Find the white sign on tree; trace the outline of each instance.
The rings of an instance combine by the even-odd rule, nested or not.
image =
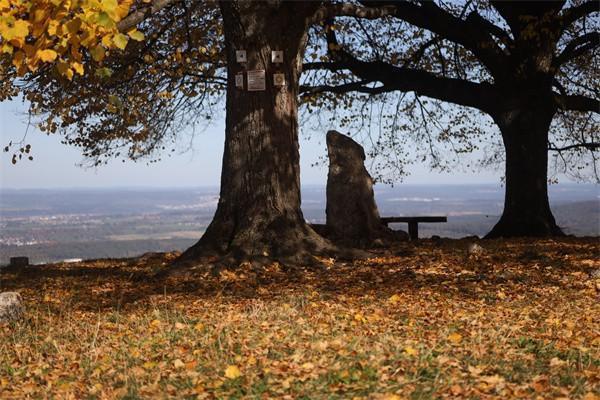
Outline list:
[[[247,72],[247,85],[248,91],[266,91],[266,79],[265,70],[251,70]]]

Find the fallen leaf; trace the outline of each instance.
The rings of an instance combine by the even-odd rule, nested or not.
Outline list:
[[[395,304],[401,301],[401,297],[397,294],[395,294],[390,297],[389,296],[388,302]]]
[[[181,330],[187,327],[186,326],[186,325],[182,323],[178,322],[176,322],[175,325],[175,329],[177,330]]]
[[[225,377],[229,379],[235,379],[241,376],[242,375],[240,370],[239,369],[236,365],[229,365],[225,370]]]
[[[463,388],[459,385],[456,384],[450,387],[450,391],[452,394],[453,395],[461,395],[459,394],[463,393]]]
[[[404,349],[405,353],[411,356],[415,356],[418,355],[418,350],[410,346],[406,346]]]
[[[462,335],[456,332],[449,335],[448,335],[447,339],[453,344],[459,344],[462,340]]]

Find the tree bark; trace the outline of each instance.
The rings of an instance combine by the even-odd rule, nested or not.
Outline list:
[[[223,264],[230,265],[246,262],[259,263],[278,261],[288,264],[314,262],[314,255],[333,255],[336,250],[335,246],[312,230],[305,221],[301,209],[297,102],[299,89],[299,76],[308,27],[306,21],[319,5],[308,3],[251,2],[221,2],[228,66],[228,84],[226,96],[226,133],[219,202],[214,218],[199,242],[185,252],[179,260],[179,264],[196,264],[207,256],[218,256]],[[246,73],[250,70],[266,70],[266,91],[247,91]],[[273,72],[284,72],[286,81],[284,87],[274,87]],[[271,50],[283,50],[284,62],[278,65],[271,62]],[[247,50],[247,63],[237,63],[235,50]],[[244,73],[245,89],[236,88],[235,77],[236,73]]]
[[[537,99],[529,99],[528,106],[518,106],[511,110],[500,112],[493,116],[501,131],[505,148],[505,198],[503,214],[491,231],[487,234],[486,238],[530,236],[534,237],[564,235],[561,229],[557,226],[549,205],[547,185],[547,175],[548,153],[547,146],[549,129],[554,113],[552,107],[544,105],[545,101]]]

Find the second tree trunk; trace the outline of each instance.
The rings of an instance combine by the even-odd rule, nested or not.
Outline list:
[[[547,171],[548,157],[547,145],[549,128],[553,117],[553,111],[542,108],[533,107],[528,109],[518,109],[501,113],[494,117],[501,130],[505,149],[506,160],[505,169],[505,198],[503,214],[498,222],[486,237],[543,236],[564,235],[557,225],[550,209],[547,189],[548,181]]]

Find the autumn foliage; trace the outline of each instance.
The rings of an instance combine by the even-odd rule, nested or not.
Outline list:
[[[344,264],[330,262],[324,270],[287,270],[274,264],[259,270],[248,268],[203,275],[201,279],[170,278],[166,281],[153,278],[175,255],[155,255],[132,260],[105,260],[41,266],[20,273],[9,272],[2,275],[2,290],[18,290],[27,302],[27,319],[0,328],[0,398],[213,398],[410,399],[449,398],[508,399],[512,398],[598,400],[600,381],[599,301],[600,281],[591,273],[599,268],[597,239],[568,238],[555,241],[485,241],[482,251],[469,255],[468,240],[401,244],[371,260]]]
[[[92,58],[95,62],[102,62],[107,52],[114,48],[124,50],[130,38],[139,41],[144,40],[144,35],[135,28],[124,34],[118,30],[117,24],[129,14],[133,0],[75,0],[71,1],[47,0],[22,1],[17,0],[0,0],[0,52],[11,55],[18,75],[22,76],[29,72],[35,72],[43,63],[53,63],[60,74],[71,80],[74,74],[84,75],[84,59]]]

